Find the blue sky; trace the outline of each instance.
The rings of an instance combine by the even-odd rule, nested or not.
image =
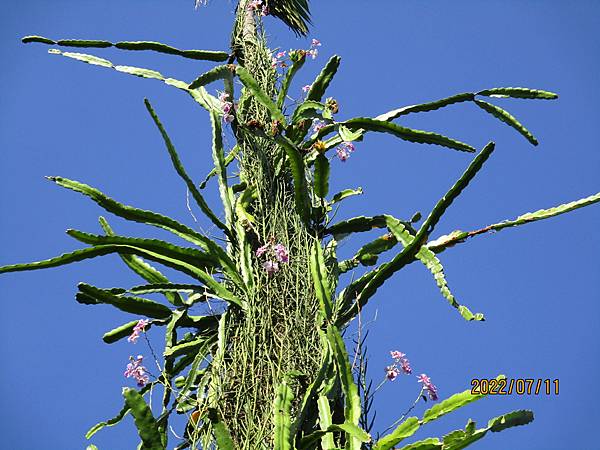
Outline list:
[[[559,92],[559,101],[493,100],[516,115],[540,140],[536,149],[510,128],[469,104],[409,117],[400,124],[450,135],[480,148],[491,138],[498,148],[479,175],[439,223],[435,236],[457,229],[467,230],[596,193],[600,166],[597,138],[600,60],[600,5],[593,1],[332,1],[315,3],[312,36],[322,40],[321,55],[308,65],[291,92],[297,97],[332,53],[342,55],[342,66],[329,91],[341,104],[340,118],[373,116],[397,107],[496,86],[526,86]],[[0,145],[3,153],[0,168],[0,265],[44,259],[79,247],[63,231],[68,228],[98,232],[97,216],[104,213],[88,199],[50,184],[44,175],[60,175],[89,183],[125,203],[152,209],[197,227],[186,208],[184,187],[171,168],[162,143],[143,106],[143,97],[151,99],[192,175],[199,182],[211,167],[208,115],[181,92],[153,80],[143,80],[47,54],[47,46],[19,44],[22,35],[39,34],[54,38],[161,41],[182,48],[227,49],[233,4],[217,0],[195,12],[191,1],[8,1],[0,21],[0,84]],[[464,426],[469,417],[484,425],[489,418],[514,409],[533,409],[537,418],[530,426],[489,435],[473,449],[591,449],[600,414],[594,405],[598,397],[600,298],[597,292],[600,207],[595,206],[553,219],[473,239],[440,255],[453,293],[474,311],[486,313],[486,323],[465,323],[440,295],[427,270],[414,263],[383,286],[363,315],[371,321],[369,345],[371,376],[379,382],[391,350],[405,351],[417,373],[427,372],[443,397],[470,387],[471,379],[496,377],[560,379],[560,395],[489,397],[422,429],[416,437],[438,436]],[[129,355],[145,351],[143,344],[103,344],[102,333],[133,318],[105,307],[85,307],[74,302],[77,281],[108,287],[139,284],[115,256],[58,269],[0,276],[4,320],[1,328],[0,419],[4,448],[86,448],[85,432],[92,424],[113,416],[121,407],[120,386],[131,385],[122,375]],[[386,213],[409,219],[415,211],[428,212],[469,163],[473,156],[438,147],[405,143],[388,136],[368,136],[346,163],[332,162],[332,191],[362,185],[365,195],[345,202],[337,218]],[[121,64],[152,68],[187,82],[211,66],[166,55],[136,54],[107,50],[88,51]],[[382,387],[376,399],[376,431],[385,429],[408,407],[419,391],[414,377],[404,377]],[[138,440],[130,418],[122,425],[99,432],[92,440],[100,449],[134,448]],[[309,45],[269,18],[266,22],[272,48],[305,48]],[[121,234],[165,237],[158,232],[112,219]],[[350,256],[360,243],[349,239],[341,246],[341,256]],[[210,202],[216,206],[217,196],[211,189]]]

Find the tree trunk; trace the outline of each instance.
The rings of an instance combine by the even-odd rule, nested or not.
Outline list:
[[[285,169],[276,175],[275,161],[284,151],[271,141],[233,126],[240,149],[240,180],[258,192],[251,213],[256,221],[234,224],[239,235],[246,235],[246,242],[253,242],[246,249],[230,246],[233,256],[239,261],[250,255],[253,271],[248,280],[252,288],[245,294],[237,292],[247,300],[248,310],[244,312],[231,307],[226,317],[224,344],[211,364],[212,380],[209,394],[210,404],[219,411],[229,429],[237,449],[258,449],[273,448],[273,402],[277,385],[286,378],[294,393],[292,421],[307,387],[313,380],[321,364],[322,352],[318,329],[318,303],[313,286],[309,266],[309,252],[315,238],[295,211],[292,178]],[[232,37],[232,47],[239,63],[243,65],[259,83],[264,92],[272,96],[276,93],[276,73],[271,64],[271,55],[257,18],[246,6],[248,0],[242,0],[238,7],[237,18]],[[289,250],[290,262],[282,266],[276,274],[268,275],[262,266],[262,262],[255,254],[256,248],[270,241],[283,244]],[[241,92],[237,113],[238,123],[256,121],[264,128],[271,126],[269,112],[245,92]]]

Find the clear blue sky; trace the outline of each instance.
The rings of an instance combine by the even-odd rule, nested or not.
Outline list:
[[[404,119],[403,125],[445,133],[481,148],[491,138],[498,148],[484,169],[438,225],[438,235],[458,228],[466,230],[598,192],[600,161],[597,136],[600,98],[600,3],[593,1],[379,1],[314,1],[313,36],[323,41],[320,57],[307,68],[291,91],[297,96],[333,52],[342,56],[342,66],[330,90],[341,106],[340,117],[373,116],[397,107],[495,86],[527,86],[559,92],[558,102],[501,100],[541,141],[535,149],[510,128],[469,104]],[[79,247],[63,231],[69,227],[98,232],[97,216],[104,213],[88,199],[50,184],[43,176],[59,175],[84,181],[129,204],[157,211],[195,226],[185,206],[185,188],[172,170],[158,134],[145,111],[142,98],[150,97],[196,181],[211,168],[208,115],[181,92],[153,80],[143,80],[47,54],[47,46],[19,44],[22,35],[39,34],[54,38],[161,41],[182,48],[227,49],[233,2],[213,0],[208,7],[193,11],[193,0],[7,1],[0,19],[0,114],[0,208],[0,264],[41,260]],[[529,426],[487,436],[475,449],[595,449],[598,420],[600,304],[598,291],[600,206],[594,206],[557,218],[479,238],[441,254],[452,291],[464,303],[487,316],[486,323],[466,323],[447,305],[424,267],[414,264],[386,284],[371,302],[364,318],[376,317],[369,340],[371,374],[378,382],[394,348],[406,352],[417,373],[427,372],[444,397],[470,387],[470,379],[505,374],[510,377],[560,379],[560,396],[489,397],[423,429],[416,437],[438,436],[464,425],[469,417],[484,425],[489,418],[514,409],[533,409],[537,419]],[[121,376],[129,355],[146,351],[142,344],[102,344],[102,333],[133,318],[104,306],[86,307],[74,302],[77,281],[103,286],[129,286],[139,283],[114,256],[41,272],[10,274],[0,277],[2,305],[0,393],[2,449],[85,449],[84,432],[94,423],[113,416],[121,407],[121,386],[130,384]],[[346,163],[333,162],[333,189],[362,186],[366,194],[345,203],[338,218],[385,213],[408,219],[416,211],[427,213],[473,158],[445,148],[404,143],[387,136],[369,136]],[[187,82],[210,66],[165,55],[126,53],[110,50],[89,51],[119,64],[147,67]],[[405,377],[383,387],[376,400],[377,430],[385,429],[409,406],[419,390],[415,379]],[[102,449],[133,449],[138,440],[130,417],[123,425],[99,432],[92,441]],[[272,19],[266,19],[272,47],[307,48],[308,40],[298,40]],[[164,236],[114,219],[112,224],[123,234]],[[339,253],[350,256],[359,243],[348,240]]]

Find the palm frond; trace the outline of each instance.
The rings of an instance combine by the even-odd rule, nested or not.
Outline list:
[[[270,14],[280,19],[297,34],[305,36],[308,32],[308,26],[310,23],[310,14],[308,0],[267,0],[266,3]]]

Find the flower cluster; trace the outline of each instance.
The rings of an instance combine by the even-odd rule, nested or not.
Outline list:
[[[272,64],[271,64],[273,68],[277,68],[278,67],[283,68],[287,67],[287,64],[284,58],[286,57],[286,51],[280,51],[274,55],[272,58]]]
[[[269,14],[269,10],[267,5],[265,4],[267,3],[262,0],[253,0],[248,3],[247,8],[249,10],[255,12],[260,12],[261,16],[266,16]]]
[[[149,325],[149,321],[145,319],[142,319],[137,322],[138,323],[134,326],[132,334],[127,338],[128,341],[135,344],[139,338],[141,333],[145,331],[145,327]]]
[[[436,386],[432,384],[430,379],[426,374],[422,374],[417,377],[418,378],[418,382],[423,383],[423,389],[426,390],[430,400],[435,401],[438,399],[438,395],[437,388]]]
[[[138,386],[142,387],[149,382],[149,378],[147,374],[147,369],[142,365],[143,357],[142,355],[138,355],[136,359],[130,356],[130,362],[127,366],[124,376],[128,378],[133,377],[136,381]]]
[[[402,370],[405,374],[410,374],[412,373],[412,369],[409,361],[404,353],[397,351],[391,351],[390,354],[393,359],[394,359],[396,364],[399,364]]]
[[[312,39],[310,48],[306,50],[301,49],[285,51],[280,51],[275,54],[272,58],[272,64],[271,64],[273,68],[285,68],[288,66],[288,62],[285,56],[288,56],[292,62],[297,61],[308,55],[314,60],[318,55],[318,47],[322,45],[320,41],[316,39]],[[251,5],[255,3],[261,4],[261,2],[252,1]],[[255,9],[254,7],[251,9]]]
[[[397,351],[391,351],[390,354],[394,361],[392,365],[385,367],[386,379],[389,381],[393,381],[402,373],[409,375],[412,374],[412,369],[409,361],[404,353]],[[437,388],[426,374],[422,374],[417,377],[419,383],[422,383],[422,389],[421,393],[426,392],[430,400],[434,401],[438,400],[438,393]]]
[[[285,264],[289,263],[289,253],[286,247],[280,243],[275,244],[274,239],[270,239],[268,243],[260,247],[256,251],[256,256],[259,258],[266,254],[268,259],[263,263],[263,267],[268,275],[273,275],[280,270],[279,263]]]
[[[235,110],[235,106],[233,102],[229,101],[229,94],[224,92],[219,94],[218,98],[221,104],[221,110],[223,114],[223,121],[227,123],[231,123],[234,119],[233,113]]]
[[[397,351],[391,351],[390,353],[392,358],[396,361],[392,365],[385,367],[386,376],[389,381],[394,381],[401,373],[410,374],[412,373],[412,369],[409,361],[404,353]]]
[[[349,158],[351,153],[354,152],[355,148],[354,144],[350,142],[344,142],[336,148],[336,152],[339,159],[343,162],[344,162]]]

